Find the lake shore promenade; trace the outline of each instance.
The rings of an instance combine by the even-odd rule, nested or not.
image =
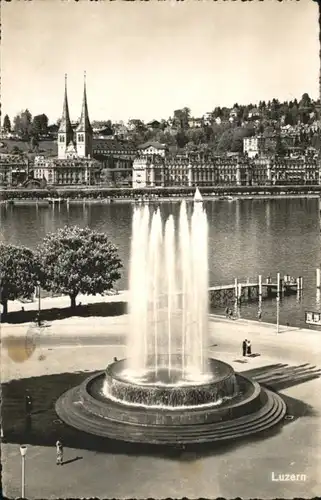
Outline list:
[[[71,199],[64,197],[54,202],[45,198],[24,199],[17,196],[16,197],[12,197],[8,200],[2,200],[0,195],[0,205],[8,206],[12,203],[16,206],[32,205],[36,205],[39,203],[43,206],[48,205],[57,206],[61,203],[72,205],[97,205],[114,203],[118,204],[131,203],[146,203],[174,202],[178,203],[184,200],[189,201],[193,201],[193,195],[169,196],[147,197],[142,199],[134,193],[131,197],[124,198],[117,196],[107,199],[108,198],[95,199],[83,197],[78,199]],[[252,194],[251,193],[244,195],[233,195],[228,196],[212,195],[204,195],[204,201],[226,201],[249,200],[269,200],[292,199],[319,199],[321,194],[317,193],[293,194],[289,194],[285,193],[281,194]]]
[[[320,495],[321,437],[320,417],[321,413],[320,381],[321,335],[320,331],[281,326],[277,335],[276,325],[242,319],[232,320],[216,315],[209,315],[209,356],[226,361],[238,372],[247,372],[249,376],[276,388],[284,398],[292,419],[271,435],[254,437],[240,443],[236,442],[196,451],[188,450],[175,454],[161,452],[128,454],[121,448],[103,452],[66,447],[63,468],[57,468],[55,462],[55,446],[39,446],[29,445],[26,462],[26,498],[52,498],[81,497],[120,498],[210,497],[275,498],[312,497]],[[14,324],[1,323],[1,380],[3,384],[15,380],[64,373],[88,372],[105,368],[114,359],[126,356],[125,342],[129,327],[128,314],[110,317],[71,317],[50,322],[39,328],[35,323]],[[2,443],[2,457],[4,494],[9,497],[19,497],[21,490],[21,458],[18,444]],[[127,291],[116,295],[101,297],[77,297],[84,305],[102,300],[127,302]],[[69,297],[42,299],[42,308],[69,307]],[[243,358],[241,345],[243,338],[251,339],[254,357]],[[10,302],[9,311],[21,309],[21,302]],[[25,309],[36,309],[36,303],[24,304]]]
[[[139,203],[178,202],[182,200],[193,200],[197,188],[199,188],[204,201],[231,201],[247,199],[253,200],[266,199],[290,199],[297,198],[301,199],[320,198],[321,194],[321,186],[304,184],[296,185],[289,184],[283,185],[238,185],[234,184],[228,185],[202,185],[196,184],[192,186],[154,186],[139,188],[133,188],[129,186],[124,186],[119,188],[103,186],[53,186],[49,188],[36,188],[32,189],[18,188],[0,188],[0,205],[12,205],[39,204],[39,206],[56,206],[60,204],[94,204],[127,203]]]

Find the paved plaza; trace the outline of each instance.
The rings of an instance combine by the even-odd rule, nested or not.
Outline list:
[[[321,410],[319,369],[321,365],[321,332],[282,327],[277,335],[275,325],[243,320],[232,320],[210,315],[210,355],[230,363],[236,371],[245,372],[279,391],[284,397],[293,418],[278,429],[243,441],[200,447],[196,450],[158,450],[148,451],[133,447],[129,453],[122,444],[104,452],[78,448],[65,448],[64,467],[57,467],[55,446],[28,446],[26,462],[26,497],[31,498],[97,497],[104,498],[129,498],[200,497],[285,498],[318,496],[321,492],[321,452],[320,419]],[[125,356],[125,337],[128,327],[128,315],[107,318],[69,318],[46,325],[40,330],[32,324],[2,325],[1,377],[3,383],[16,379],[64,373],[88,372],[103,368],[115,357]],[[4,494],[9,497],[18,497],[21,493],[21,463],[19,443],[2,443],[2,455]],[[244,338],[252,340],[252,352],[259,355],[243,360],[241,353],[241,343]]]

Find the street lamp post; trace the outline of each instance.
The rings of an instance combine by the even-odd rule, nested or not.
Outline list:
[[[37,281],[38,289],[38,325],[39,327],[41,323],[40,319],[41,307],[41,290],[40,281]]]
[[[277,335],[279,332],[279,317],[280,299],[280,273],[277,273],[277,296],[276,301],[277,299]]]
[[[22,459],[22,476],[21,489],[22,493],[21,496],[24,500],[25,496],[25,458],[27,451],[27,446],[25,445],[21,445],[20,447],[20,451]]]

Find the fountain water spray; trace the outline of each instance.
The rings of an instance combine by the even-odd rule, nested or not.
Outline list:
[[[148,206],[136,208],[134,212],[130,270],[130,300],[129,307],[131,326],[128,338],[127,367],[124,374],[130,381],[141,380],[152,377],[151,382],[161,382],[182,384],[204,380],[208,373],[206,351],[208,340],[208,329],[207,320],[208,306],[207,219],[202,203],[194,203],[191,222],[188,218],[186,203],[182,202],[180,209],[178,231],[176,231],[174,218],[171,214],[163,225],[159,209],[151,213]]]

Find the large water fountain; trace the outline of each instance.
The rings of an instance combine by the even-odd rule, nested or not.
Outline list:
[[[135,208],[133,218],[132,243],[130,270],[129,327],[126,359],[111,363],[105,371],[88,378],[83,384],[63,394],[56,403],[56,410],[61,419],[70,425],[86,432],[122,440],[159,443],[187,443],[228,439],[264,430],[280,421],[285,413],[285,405],[279,396],[261,388],[258,384],[236,373],[230,365],[208,357],[208,292],[207,217],[199,193],[193,204],[191,217],[189,216],[186,203],[182,201],[177,227],[171,214],[163,224],[160,210],[154,211],[147,205]]]

